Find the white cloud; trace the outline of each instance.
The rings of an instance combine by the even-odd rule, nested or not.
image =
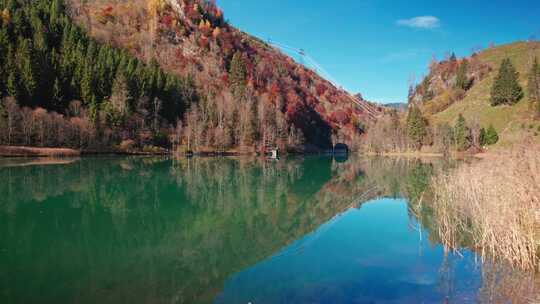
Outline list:
[[[397,21],[398,26],[404,26],[413,28],[426,29],[432,29],[440,27],[440,19],[434,16],[419,16],[414,18],[406,19],[402,19]]]

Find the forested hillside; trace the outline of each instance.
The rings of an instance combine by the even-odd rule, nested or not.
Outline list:
[[[195,0],[98,0],[90,1],[68,0],[1,0],[0,55],[0,93],[2,97],[2,129],[0,141],[5,144],[49,146],[65,146],[87,149],[121,146],[126,149],[160,146],[196,151],[252,151],[267,145],[277,145],[285,149],[299,149],[305,145],[325,148],[337,141],[355,144],[366,127],[382,109],[362,100],[353,101],[349,95],[265,43],[228,25],[221,10],[212,2]]]

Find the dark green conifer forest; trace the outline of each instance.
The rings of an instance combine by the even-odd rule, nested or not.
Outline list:
[[[90,39],[83,30],[72,22],[67,14],[62,0],[0,0],[0,96],[2,100],[2,121],[10,134],[0,134],[0,141],[9,144],[26,144],[56,146],[64,145],[71,146],[109,144],[119,140],[123,132],[139,133],[143,132],[150,133],[148,143],[155,143],[160,136],[160,128],[175,124],[184,114],[190,103],[196,99],[193,81],[188,77],[183,79],[165,72],[154,62],[144,63],[127,52]],[[68,140],[69,134],[64,134],[65,140],[54,139],[53,133],[50,140],[38,140],[36,134],[24,134],[26,120],[24,108],[34,110],[38,108],[70,118],[77,117],[86,122],[95,132],[84,130],[94,137],[91,141]],[[99,136],[107,129],[110,136]],[[36,120],[38,115],[27,114]],[[34,121],[33,132],[38,122]]]

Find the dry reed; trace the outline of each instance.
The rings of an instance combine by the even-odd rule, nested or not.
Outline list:
[[[452,171],[440,174],[433,179],[432,185],[435,196],[434,203],[434,210],[440,237],[447,250],[458,250],[464,246],[475,249],[484,260],[488,258],[505,261],[518,268],[526,270],[539,270],[540,236],[540,146],[524,145],[511,151],[491,155],[484,159],[463,165]]]

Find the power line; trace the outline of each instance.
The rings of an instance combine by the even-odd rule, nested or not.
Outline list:
[[[369,107],[364,103],[360,101],[357,97],[353,96],[347,91],[332,77],[330,73],[326,70],[314,59],[306,53],[304,49],[297,48],[281,43],[268,39],[268,44],[275,47],[279,50],[284,51],[289,51],[299,55],[307,62],[311,64],[311,67],[307,66],[304,63],[303,65],[311,69],[316,73],[320,75],[324,79],[329,82],[335,87],[339,90],[343,92],[346,97],[354,104],[360,108],[372,118],[376,118],[377,114],[371,107]]]

